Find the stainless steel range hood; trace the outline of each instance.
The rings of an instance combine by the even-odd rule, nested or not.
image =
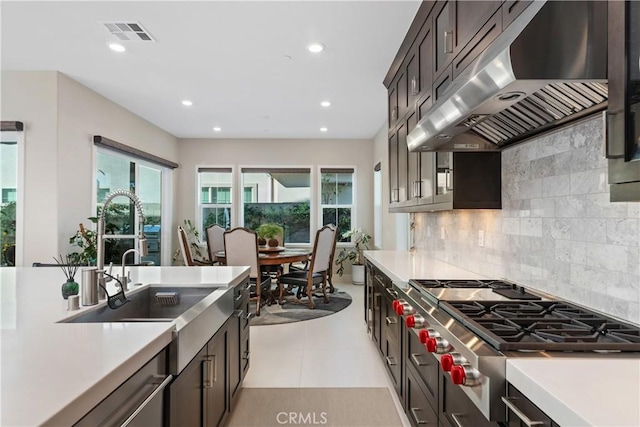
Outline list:
[[[556,126],[605,108],[607,99],[607,2],[579,1],[535,1],[495,39],[489,47],[451,83],[406,139],[410,151],[491,151],[522,140]]]

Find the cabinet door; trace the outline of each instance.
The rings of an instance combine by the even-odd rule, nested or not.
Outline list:
[[[396,89],[397,82],[394,80],[388,90],[388,119],[389,127],[391,127],[397,122],[399,115],[398,109],[398,105],[397,88]]]
[[[408,152],[408,170],[407,174],[408,178],[408,195],[407,199],[415,201],[418,197],[419,172],[420,152]],[[406,122],[408,131],[411,132],[415,127],[417,123],[417,114],[415,111],[409,115]]]
[[[456,54],[466,46],[467,44],[485,24],[490,18],[500,7],[502,2],[498,1],[457,1],[454,3],[455,7],[455,12],[451,15],[454,21],[452,25],[454,29],[454,54]]]
[[[452,68],[452,77],[454,79],[472,63],[502,31],[502,12],[499,10],[493,14],[489,20],[458,53],[453,61]]]
[[[207,349],[206,345],[185,368],[170,386],[169,392],[170,402],[170,427],[191,426],[199,426],[203,425],[203,380],[205,372],[203,372],[203,364],[207,357]]]
[[[417,46],[415,43],[407,56],[406,63],[406,73],[407,95],[407,104],[405,107],[405,114],[410,114],[415,108],[415,103],[420,93],[420,70],[418,50]]]
[[[448,64],[446,68],[441,74],[433,83],[433,94],[436,101],[442,97],[445,92],[447,88],[451,83],[453,78],[452,69],[452,65]]]
[[[453,153],[438,152],[435,153],[436,161],[436,184],[434,200],[436,202],[452,201],[453,197],[453,166]]]
[[[398,201],[402,203],[407,201],[408,191],[408,149],[406,140],[407,134],[407,130],[406,123],[401,123],[398,128],[397,134],[398,136],[398,167]]]
[[[430,96],[433,80],[434,59],[433,58],[433,40],[432,21],[431,16],[429,16],[418,36],[417,42],[417,46],[419,61],[419,86],[420,98],[425,98],[426,95]],[[419,109],[417,105],[415,109]]]
[[[453,58],[454,48],[454,30],[453,25],[455,21],[454,17],[455,9],[452,5],[453,1],[449,0],[436,5],[433,14],[433,25],[435,34],[434,38],[435,42],[434,46],[435,50],[434,61],[434,75],[439,76],[451,62]]]
[[[242,376],[241,351],[241,323],[244,316],[244,309],[237,309],[227,323],[228,345],[229,381],[230,402],[233,404],[234,398],[239,390]]]
[[[207,355],[203,363],[204,407],[204,425],[208,427],[220,426],[228,410],[227,361],[227,334],[226,330],[222,329],[207,343]]]
[[[397,132],[393,132],[389,138],[389,201],[392,205],[399,202],[399,198],[398,177],[398,137]]]
[[[401,68],[397,77],[396,90],[397,94],[398,116],[398,121],[402,120],[407,113],[408,101],[408,89],[407,84],[406,63],[405,68]]]
[[[518,17],[520,13],[526,9],[532,2],[532,0],[508,0],[504,2],[502,8],[503,28],[506,28],[514,19]]]

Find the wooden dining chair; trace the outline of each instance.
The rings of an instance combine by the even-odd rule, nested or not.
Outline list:
[[[207,247],[210,260],[214,263],[219,263],[218,257],[215,255],[216,253],[224,250],[224,233],[226,229],[219,225],[215,224],[210,226],[205,230],[206,236]]]
[[[336,237],[336,231],[333,226],[327,225],[318,230],[315,237],[313,250],[309,264],[309,268],[304,271],[298,271],[290,272],[279,277],[279,302],[281,305],[284,291],[284,285],[298,286],[297,296],[299,300],[305,288],[309,300],[309,309],[315,308],[312,292],[314,285],[322,285],[323,299],[326,304],[329,300],[326,293],[327,276],[329,272],[331,259]]]
[[[178,226],[177,230],[179,243],[181,252],[183,257],[183,262],[185,266],[212,266],[212,261],[207,261],[195,259],[192,255],[189,241],[186,232],[182,226]]]
[[[331,253],[331,257],[329,263],[329,269],[327,273],[327,280],[329,287],[329,292],[334,294],[335,288],[332,282],[333,270],[334,265],[333,262],[334,259],[336,246],[338,238],[337,227],[333,224],[328,224],[327,226],[332,228],[335,234],[333,243],[333,247]],[[304,271],[308,270],[311,258],[311,255],[308,260],[303,263],[293,263],[289,265],[289,272]]]
[[[238,227],[229,231],[225,231],[223,235],[225,256],[227,266],[250,266],[250,282],[252,286],[252,291],[256,298],[256,316],[260,316],[261,305],[263,304],[262,297],[263,293],[266,295],[270,293],[271,285],[271,277],[267,274],[263,274],[259,267],[259,262],[258,239],[256,232],[243,227]]]

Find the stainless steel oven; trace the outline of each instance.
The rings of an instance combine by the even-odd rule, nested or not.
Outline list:
[[[614,1],[608,3],[608,74],[609,96],[607,115],[607,132],[606,153],[609,165],[609,181],[611,193],[611,201],[640,201],[640,1]]]

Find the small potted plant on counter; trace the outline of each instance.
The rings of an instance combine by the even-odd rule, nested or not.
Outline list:
[[[337,257],[334,263],[339,267],[335,272],[340,276],[342,276],[344,272],[344,263],[348,260],[352,262],[352,282],[355,284],[364,284],[364,261],[362,256],[362,252],[364,249],[368,249],[368,244],[371,238],[372,237],[361,228],[354,228],[342,234],[342,239],[350,238],[353,245],[353,247],[346,247],[342,248]]]
[[[65,300],[71,295],[77,295],[79,291],[79,286],[75,279],[75,275],[79,267],[78,261],[76,257],[68,254],[63,259],[62,255],[58,255],[60,259],[53,257],[57,264],[61,268],[67,279],[61,288],[62,295]]]

